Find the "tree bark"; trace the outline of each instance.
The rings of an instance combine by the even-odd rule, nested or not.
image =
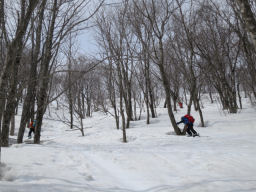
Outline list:
[[[250,4],[248,0],[237,0],[237,4],[239,5],[241,14],[243,19],[245,23],[246,29],[249,33],[251,35],[252,41],[254,45],[255,51],[256,49],[256,23],[255,16],[252,11]]]
[[[11,120],[11,124],[10,135],[13,136],[14,136],[15,132],[15,114],[13,114]]]
[[[21,46],[17,51],[20,53],[18,54],[17,54],[15,63],[12,64],[12,69],[10,72],[11,75],[10,80],[10,87],[8,93],[8,98],[6,104],[6,108],[3,115],[2,134],[2,146],[3,146],[7,147],[9,144],[9,132],[10,124],[12,117],[15,113],[15,109],[17,106],[16,97],[17,99],[17,95],[18,73],[18,69],[20,64],[22,48]]]
[[[17,78],[14,76],[18,74],[17,73],[20,62],[23,46],[23,37],[24,37],[33,12],[39,0],[30,0],[29,3],[28,7],[25,13],[25,4],[22,4],[21,18],[20,19],[18,24],[17,29],[16,35],[12,42],[9,44],[5,63],[3,67],[0,79],[0,90],[5,90],[8,79],[10,74],[12,74],[12,77],[11,88],[8,95],[8,100],[6,104],[6,110],[4,114],[2,128],[2,142],[3,146],[8,146],[9,134],[9,129],[11,117],[14,112],[15,108],[15,101],[17,82]],[[0,98],[1,100],[4,98]],[[3,103],[2,100],[1,103]]]
[[[52,17],[50,23],[50,25],[46,39],[44,57],[43,55],[39,76],[40,78],[39,85],[38,101],[37,106],[37,114],[36,118],[37,124],[35,130],[34,143],[36,144],[40,144],[41,129],[43,118],[45,111],[48,97],[47,94],[49,83],[49,68],[52,57],[53,36],[54,35],[55,23],[57,15],[58,10],[57,5],[58,0],[54,0],[53,6],[52,9]]]
[[[37,77],[37,73],[38,59],[40,51],[41,45],[42,25],[44,14],[45,7],[47,0],[43,0],[40,6],[40,9],[38,25],[36,31],[36,40],[34,49],[32,52],[32,57],[31,61],[29,79],[26,97],[25,97],[23,105],[23,109],[22,112],[20,125],[18,133],[17,141],[18,143],[22,143],[26,125],[29,121],[29,119],[34,119],[34,109],[36,93]],[[33,38],[32,40],[32,45],[33,43]]]
[[[163,48],[162,39],[159,39],[160,59],[158,65],[161,75],[166,96],[166,103],[168,111],[168,113],[170,120],[175,132],[177,135],[181,135],[182,133],[178,126],[177,126],[174,115],[172,110],[171,99],[170,97],[171,93],[170,88],[170,84],[168,79],[166,75],[166,72],[164,66],[164,53]]]

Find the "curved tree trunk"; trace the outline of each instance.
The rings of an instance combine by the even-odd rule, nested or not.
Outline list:
[[[176,134],[178,135],[182,135],[182,133],[178,126],[177,126],[176,122],[172,108],[171,101],[171,95],[170,84],[168,79],[166,75],[166,72],[164,66],[164,56],[163,45],[161,39],[159,41],[160,56],[161,54],[160,59],[158,65],[160,72],[163,83],[164,88],[166,95],[166,103],[168,111],[168,114],[172,125]]]

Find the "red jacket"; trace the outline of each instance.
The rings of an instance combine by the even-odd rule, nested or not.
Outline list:
[[[34,128],[33,123],[33,121],[31,121],[29,125],[29,128]]]

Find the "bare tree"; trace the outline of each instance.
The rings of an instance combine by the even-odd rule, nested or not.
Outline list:
[[[237,113],[236,88],[236,72],[239,54],[240,52],[239,40],[234,32],[219,18],[217,13],[212,10],[212,6],[208,4],[209,5],[204,5],[198,10],[198,14],[202,20],[197,26],[197,29],[201,29],[196,36],[197,36],[197,40],[195,41],[198,52],[202,60],[199,63],[204,72],[213,84],[213,85],[218,92],[224,109],[228,109],[232,113]]]
[[[39,13],[39,17],[37,22],[34,19],[32,22],[32,27],[33,25],[31,38],[32,46],[31,57],[30,68],[28,85],[27,92],[26,96],[24,100],[22,113],[21,118],[20,126],[18,134],[17,141],[18,143],[22,143],[25,129],[26,125],[29,121],[29,119],[34,120],[34,110],[36,93],[37,77],[37,70],[39,54],[40,54],[41,44],[42,29],[44,16],[45,8],[47,0],[43,0],[40,6],[38,11]],[[36,27],[35,35],[36,35],[35,40],[34,37],[34,31]],[[35,22],[37,23],[36,26],[35,27]]]
[[[176,22],[175,26],[175,32],[176,34],[174,38],[176,39],[176,52],[175,50],[176,56],[180,61],[181,67],[180,69],[183,74],[184,79],[186,84],[188,85],[188,89],[190,93],[190,97],[188,105],[188,114],[192,113],[191,112],[191,108],[193,101],[194,103],[195,109],[199,111],[200,118],[202,127],[204,127],[203,113],[201,109],[199,100],[200,96],[201,79],[200,78],[202,75],[200,68],[198,68],[198,60],[195,51],[196,47],[194,41],[195,41],[193,32],[196,31],[196,25],[197,17],[193,13],[193,3],[191,0],[188,10],[189,10],[186,15],[183,10],[182,4],[179,0],[175,0],[179,7],[179,13],[174,16],[174,22]]]
[[[166,70],[166,58],[164,52],[164,42],[167,34],[166,34],[169,22],[172,15],[175,9],[175,5],[174,1],[170,1],[164,0],[159,4],[154,1],[144,1],[144,0],[140,3],[134,2],[137,8],[142,14],[150,25],[152,32],[152,36],[153,40],[152,41],[153,51],[152,58],[153,62],[157,65],[160,72],[161,77],[166,96],[166,102],[168,110],[168,114],[174,130],[177,135],[181,135],[182,133],[178,126],[176,124],[175,118],[173,112],[171,102],[171,94],[172,92],[170,88],[170,82],[167,75]]]
[[[113,64],[115,64],[116,71],[117,77],[117,82],[119,90],[119,105],[122,122],[123,138],[123,142],[127,142],[126,135],[126,129],[129,124],[128,121],[130,121],[129,116],[130,112],[129,111],[129,104],[126,96],[128,96],[131,94],[126,94],[125,88],[128,82],[129,85],[129,80],[127,75],[128,71],[126,70],[125,65],[128,60],[125,56],[126,51],[125,46],[126,35],[125,26],[125,12],[122,12],[127,10],[126,6],[123,11],[119,11],[117,16],[113,16],[109,17],[115,22],[110,22],[109,18],[104,15],[105,14],[100,15],[101,18],[98,17],[97,22],[100,37],[103,41],[103,47],[107,53],[112,58]],[[125,118],[125,112],[124,103],[126,104],[127,122]],[[130,89],[127,90],[130,91]],[[112,61],[111,64],[112,66]]]
[[[62,41],[66,38],[70,31],[75,31],[81,29],[77,27],[87,21],[95,14],[102,5],[103,1],[100,3],[93,13],[86,18],[83,17],[79,14],[82,14],[85,8],[86,10],[87,2],[81,1],[69,2],[71,1],[63,2],[58,2],[57,0],[53,0],[53,3],[51,9],[50,16],[50,20],[46,37],[40,65],[39,80],[38,86],[39,86],[38,96],[37,111],[36,120],[37,118],[37,125],[35,131],[34,143],[40,143],[40,135],[43,117],[45,112],[48,101],[47,100],[47,95],[49,87],[49,80],[50,74],[52,69]],[[61,14],[64,17],[57,17]],[[67,8],[64,10],[61,8]]]
[[[15,37],[9,42],[8,42],[6,59],[1,73],[0,80],[0,86],[1,90],[6,90],[9,77],[11,73],[10,83],[10,87],[8,91],[8,98],[6,104],[6,108],[5,112],[3,116],[2,131],[2,146],[8,146],[9,131],[9,127],[12,115],[16,107],[15,104],[17,86],[18,82],[17,75],[20,64],[21,57],[24,45],[24,37],[26,33],[32,14],[39,1],[37,0],[29,0],[28,6],[24,0],[21,3],[21,9],[16,30]],[[0,98],[1,100],[5,98]],[[4,35],[7,36],[7,34]]]
[[[138,82],[140,82],[140,86],[144,95],[144,99],[146,104],[147,118],[147,124],[149,124],[150,116],[150,110],[151,112],[152,119],[156,117],[156,113],[154,109],[154,100],[155,100],[153,92],[152,79],[153,81],[151,69],[152,67],[152,61],[150,57],[150,56],[153,51],[152,50],[151,42],[152,44],[152,29],[140,11],[137,11],[137,8],[135,4],[131,6],[130,11],[129,15],[130,15],[129,19],[134,32],[136,37],[137,38],[139,43],[136,44],[137,48],[136,52],[138,63],[137,65],[141,71],[141,73],[137,73],[137,77],[139,75],[138,79],[140,79],[140,76],[145,78]]]

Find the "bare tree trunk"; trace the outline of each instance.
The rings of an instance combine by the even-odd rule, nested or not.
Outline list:
[[[237,86],[238,99],[239,98],[240,109],[242,109],[242,101],[240,91],[240,84],[238,81]]]
[[[147,114],[146,124],[150,124],[150,119],[149,104],[149,87],[148,82],[149,84],[147,73],[147,66],[145,72],[146,77],[145,82],[146,80],[145,85],[146,83],[145,88],[146,86],[144,93],[144,97],[146,98],[144,98],[146,106],[146,110]]]
[[[137,109],[136,100],[136,93],[133,92],[134,108],[134,112],[133,110],[134,115],[134,119],[136,122],[137,118],[137,111],[136,107]]]
[[[83,122],[83,118],[84,117],[80,116],[80,126],[81,126],[80,130],[82,134],[82,136],[85,136],[84,131]]]
[[[90,93],[88,93],[86,98],[87,102],[87,109],[86,116],[89,117],[91,116],[91,102]]]
[[[15,62],[12,64],[12,68],[10,82],[10,87],[8,93],[8,97],[6,105],[6,108],[3,115],[2,135],[2,139],[3,145],[7,147],[9,144],[9,130],[10,122],[12,117],[15,113],[15,108],[17,107],[17,103],[16,100],[17,96],[18,72],[18,68],[20,64],[21,55],[22,49],[22,47],[21,47],[16,51],[18,51]]]
[[[155,114],[154,104],[155,100],[154,97],[152,89],[151,91],[151,87],[149,84],[149,96],[150,100],[149,104],[150,106],[151,116],[152,118],[156,118],[156,112]]]
[[[191,115],[189,114],[191,114],[191,109],[193,101],[193,96],[191,93],[190,97],[189,102],[187,106],[188,106],[187,109],[187,114]]]
[[[188,105],[187,96],[186,90],[185,87],[183,88],[184,92],[185,104]]]
[[[0,91],[0,130],[2,127],[2,119],[6,104],[6,96],[7,98],[6,91],[7,93],[6,89],[7,88],[3,89]]]
[[[162,39],[159,39],[160,58],[160,60],[158,66],[160,70],[161,75],[166,96],[166,103],[168,111],[168,113],[170,120],[175,132],[177,135],[181,135],[182,133],[178,126],[177,126],[174,115],[172,110],[171,101],[170,94],[171,96],[170,86],[168,78],[166,76],[166,72],[164,68],[164,53],[163,48]]]
[[[173,98],[173,102],[174,108],[173,106],[174,111],[178,112],[177,111],[177,97],[174,96]]]
[[[124,88],[123,85],[122,81],[123,83],[122,73],[120,65],[120,61],[118,58],[117,65],[117,70],[118,74],[119,84],[120,101],[119,106],[120,104],[120,110],[122,121],[122,128],[123,138],[123,142],[125,143],[127,142],[126,131],[126,127],[125,116],[123,106],[124,90],[123,92]]]
[[[119,123],[119,114],[118,116],[116,105],[114,108],[115,119],[116,123],[116,127],[118,130],[120,126]]]
[[[212,92],[210,88],[209,93],[210,98],[212,105],[214,103],[212,95]]]
[[[73,112],[74,114],[73,109],[73,101],[72,97],[70,98],[69,99],[69,107],[70,121],[70,129],[73,129],[73,123],[74,125],[73,120],[74,122],[73,117]]]
[[[82,110],[83,115],[84,119],[86,115],[85,102],[85,95],[83,91],[82,92],[81,94],[83,95],[81,95],[82,99]]]
[[[71,61],[69,61],[68,68],[69,68],[68,77],[68,102],[69,107],[70,121],[70,129],[73,129],[73,124],[74,126],[73,119],[73,112],[74,114],[73,105],[73,96],[72,92],[71,77]]]
[[[237,4],[239,5],[241,14],[243,19],[245,22],[246,29],[249,33],[251,35],[252,41],[254,45],[255,51],[256,49],[256,21],[254,13],[252,11],[250,4],[248,0],[237,0]]]
[[[37,73],[38,59],[40,51],[41,44],[42,24],[44,16],[44,12],[46,3],[47,0],[43,0],[40,6],[39,20],[38,25],[36,31],[36,41],[34,49],[32,52],[32,56],[30,68],[29,80],[28,85],[27,94],[24,100],[22,113],[21,118],[20,127],[18,133],[17,141],[18,143],[22,143],[26,125],[30,118],[33,120],[34,118],[34,109],[36,93],[37,77]],[[32,35],[32,46],[34,42]],[[33,30],[32,33],[34,33]]]
[[[15,132],[15,114],[13,114],[11,120],[11,124],[10,135],[13,136],[14,136]]]
[[[196,102],[197,102],[198,110],[200,116],[201,126],[204,127],[205,127],[204,118],[203,120],[203,115],[200,105],[199,101],[201,100],[197,99]]]
[[[122,120],[122,126],[123,138],[123,142],[125,143],[127,142],[126,133],[126,129],[125,118],[123,106],[123,92],[124,91],[120,90],[120,109]]]
[[[73,100],[72,88],[71,75],[72,75],[71,70],[72,66],[71,68],[72,62],[71,60],[72,56],[72,39],[71,34],[70,32],[69,41],[69,48],[67,57],[68,61],[68,102],[69,106],[70,122],[70,129],[73,129],[74,120],[73,115],[74,112],[73,105],[74,107]]]
[[[48,96],[47,95],[49,83],[49,68],[52,57],[52,51],[53,39],[55,24],[58,9],[57,8],[57,0],[54,0],[53,6],[52,9],[52,17],[51,19],[50,26],[46,39],[45,47],[46,47],[43,58],[42,59],[40,71],[39,76],[40,79],[39,84],[39,88],[37,108],[37,118],[36,116],[37,124],[35,130],[34,143],[36,144],[40,144],[41,128],[42,124],[43,116],[45,112],[47,100]]]
[[[150,124],[150,117],[149,106],[148,97],[146,100],[146,105],[147,117],[146,124]]]

